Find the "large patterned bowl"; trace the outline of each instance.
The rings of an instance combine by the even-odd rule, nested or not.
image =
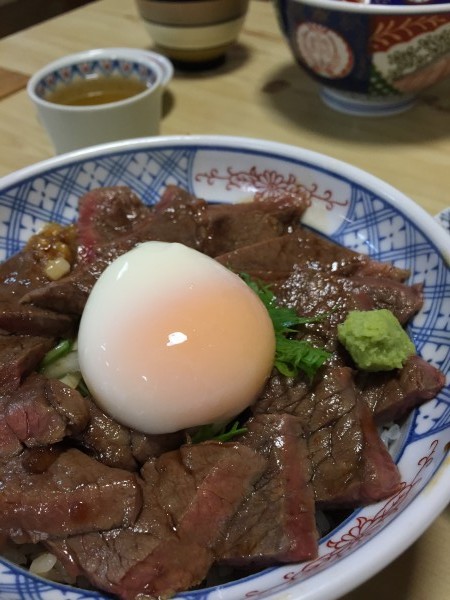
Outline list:
[[[280,26],[296,61],[309,75],[321,84],[321,96],[325,103],[341,112],[369,116],[388,115],[404,111],[413,105],[418,93],[450,75],[450,3],[438,0],[274,0]]]
[[[214,137],[165,137],[121,142],[81,151],[51,159],[0,179],[0,253],[3,258],[15,252],[47,221],[71,222],[77,216],[77,198],[91,188],[121,184],[130,186],[148,203],[155,203],[167,184],[179,184],[195,194],[212,201],[235,202],[287,189],[303,196],[310,204],[306,221],[310,226],[343,245],[410,269],[412,282],[424,282],[425,306],[413,321],[410,330],[420,354],[448,375],[450,371],[450,246],[448,234],[438,223],[401,193],[369,174],[331,158],[304,150],[275,143],[238,138]],[[390,499],[356,511],[321,540],[319,557],[310,562],[266,569],[258,574],[215,588],[192,591],[179,596],[191,600],[227,600],[292,597],[308,600],[332,600],[347,592],[381,569],[415,540],[450,501],[450,463],[448,457],[450,438],[450,391],[447,386],[438,397],[414,411],[404,426],[395,451],[403,482],[401,490]],[[103,597],[99,594],[44,581],[1,559],[0,564],[0,597],[4,600],[85,600]]]

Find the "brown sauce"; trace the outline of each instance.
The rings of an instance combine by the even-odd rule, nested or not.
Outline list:
[[[28,240],[26,247],[32,250],[36,261],[44,263],[57,258],[63,258],[70,263],[74,261],[76,254],[76,227],[72,225],[63,226],[56,223],[48,223],[37,233]]]
[[[144,91],[147,87],[145,83],[136,79],[130,78],[124,78],[117,76],[110,77],[99,77],[81,80],[56,90],[52,94],[47,97],[47,101],[58,104],[77,106],[89,106],[110,103],[120,101],[136,95]]]

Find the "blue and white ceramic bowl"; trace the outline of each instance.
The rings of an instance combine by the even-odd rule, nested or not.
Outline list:
[[[365,172],[331,158],[302,149],[270,142],[238,138],[200,137],[167,137],[120,142],[67,154],[24,169],[0,180],[0,254],[2,259],[19,250],[29,237],[48,221],[71,222],[77,217],[77,200],[85,192],[99,186],[125,185],[131,187],[148,203],[156,202],[167,184],[177,184],[210,201],[234,203],[280,190],[288,190],[302,195],[310,204],[306,219],[307,224],[340,244],[411,270],[411,282],[424,282],[425,306],[412,322],[410,329],[419,353],[449,376],[450,370],[450,246],[448,234],[435,220],[400,192]],[[355,587],[384,567],[417,539],[450,501],[450,463],[448,459],[450,436],[450,391],[447,384],[438,397],[415,410],[403,428],[394,453],[404,482],[401,491],[389,500],[357,510],[321,540],[319,557],[313,561],[266,569],[258,574],[219,587],[188,592],[178,596],[191,600],[234,600],[246,598],[296,597],[305,600],[333,600]],[[3,600],[92,600],[103,595],[44,581],[5,561],[0,559],[0,595]]]
[[[450,3],[438,0],[287,0],[273,0],[282,32],[298,65],[321,85],[320,94],[326,104],[338,111],[365,116],[383,116],[401,112],[411,107],[420,92],[450,75]]]

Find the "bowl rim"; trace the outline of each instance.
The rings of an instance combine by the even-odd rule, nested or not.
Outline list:
[[[407,208],[407,212],[413,215],[415,221],[423,227],[439,248],[446,263],[450,268],[450,250],[448,246],[448,234],[436,221],[432,215],[400,190],[382,179],[361,168],[333,156],[291,144],[254,137],[205,134],[180,134],[178,135],[164,135],[153,137],[144,137],[108,142],[56,155],[21,168],[1,177],[0,178],[0,193],[5,187],[9,187],[25,178],[30,178],[48,168],[54,169],[80,160],[89,159],[116,152],[124,152],[163,147],[169,145],[184,146],[244,148],[253,151],[280,155],[284,157],[310,162],[327,171],[339,172],[348,178],[375,190],[382,190],[392,204],[402,212]],[[338,0],[329,0],[334,3]]]
[[[322,153],[288,144],[256,138],[214,135],[175,135],[173,136],[147,137],[108,143],[74,151],[44,160],[13,172],[0,178],[0,194],[24,181],[40,175],[44,172],[110,154],[155,150],[171,147],[215,148],[220,150],[235,149],[257,153],[277,155],[282,159],[298,160],[311,163],[319,169],[340,174],[360,185],[375,190],[402,214],[410,218],[440,252],[445,263],[450,269],[450,247],[448,234],[429,213],[396,188],[364,170],[341,160]],[[388,527],[358,547],[358,568],[354,570],[354,558],[353,553],[328,566],[326,570],[313,574],[309,578],[291,586],[286,593],[295,598],[296,589],[301,586],[302,600],[335,600],[360,585],[385,567],[416,541],[445,508],[450,500],[450,462],[448,443],[447,450],[423,490],[390,522]],[[228,586],[234,586],[236,582],[211,590],[211,599],[219,600]],[[268,590],[259,594],[259,598],[275,598],[280,593],[275,590]],[[177,594],[177,598],[201,598],[201,592]],[[377,544],[383,543],[384,553],[372,553]],[[62,590],[75,589],[70,586],[55,584],[54,589]],[[330,594],[329,580],[333,580],[333,589]],[[102,593],[94,592],[93,596],[103,598]],[[419,527],[415,516],[421,514]]]
[[[310,6],[315,8],[319,8],[337,12],[344,12],[362,14],[387,15],[417,15],[443,13],[450,13],[450,2],[440,4],[436,3],[432,3],[412,5],[402,5],[372,4],[364,2],[354,2],[346,0],[274,0],[279,10],[286,10],[286,6],[291,3]]]

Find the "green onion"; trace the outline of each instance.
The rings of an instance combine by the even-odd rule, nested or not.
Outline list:
[[[283,376],[294,377],[301,371],[311,380],[319,369],[332,354],[322,348],[316,347],[306,341],[293,339],[288,336],[296,331],[296,327],[304,324],[320,322],[330,314],[326,313],[311,317],[301,317],[291,308],[277,305],[275,295],[268,285],[252,280],[248,274],[242,273],[241,277],[258,296],[265,306],[271,319],[274,328],[276,345],[274,366]]]
[[[81,395],[85,397],[89,395],[90,393],[82,377],[81,377],[80,381],[79,381],[76,389],[80,392]]]
[[[191,443],[195,444],[210,440],[225,442],[246,432],[247,428],[240,426],[238,421],[235,421],[229,430],[229,423],[219,427],[215,424],[210,424],[199,427],[195,433],[191,437]]]
[[[46,353],[40,364],[39,370],[41,371],[56,361],[65,356],[71,351],[73,345],[73,341],[65,339],[59,342],[56,346]]]

